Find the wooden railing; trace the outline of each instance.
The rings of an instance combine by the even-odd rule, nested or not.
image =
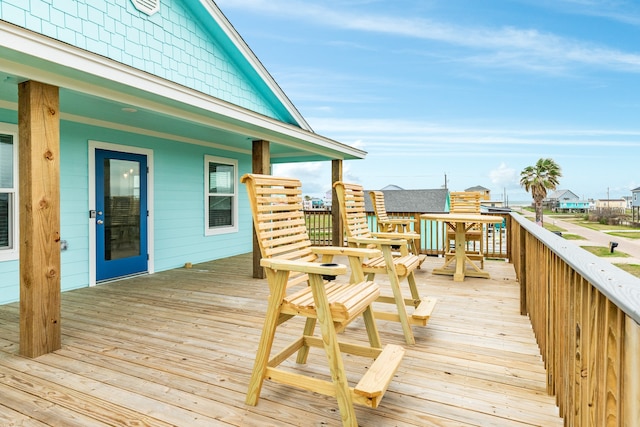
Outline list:
[[[432,256],[443,256],[447,246],[445,224],[441,222],[421,220],[420,213],[406,212],[408,213],[393,213],[394,219],[398,217],[416,219],[414,231],[420,234],[420,252]],[[305,215],[311,242],[315,245],[330,245],[332,241],[332,220],[330,211],[322,210],[306,210]],[[509,259],[509,240],[507,236],[507,227],[501,225],[497,226],[484,227],[484,253],[486,257]],[[369,228],[373,231],[377,231],[376,217],[372,211],[367,213]],[[504,213],[505,222],[509,217]],[[476,248],[469,248],[476,251]]]
[[[521,288],[521,313],[529,316],[547,369],[547,391],[555,396],[566,426],[639,426],[640,419],[640,280],[572,243],[538,226],[518,214],[512,214],[507,223],[511,252],[511,256]]]

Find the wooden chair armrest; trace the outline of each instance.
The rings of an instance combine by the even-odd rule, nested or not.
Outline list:
[[[390,218],[382,222],[391,224],[404,225],[408,225],[414,223],[418,220],[406,218],[408,219],[394,218]]]
[[[370,238],[353,237],[346,239],[350,242],[358,244],[371,244],[383,246],[399,246],[406,245],[407,241],[396,237],[390,238],[380,238],[376,237]],[[385,234],[393,236],[399,233],[385,233]],[[373,235],[377,235],[379,233],[373,233]]]
[[[420,238],[420,235],[417,233],[407,232],[409,233],[393,232],[376,232],[371,234],[375,237],[386,239],[392,239],[399,240],[397,239],[410,240],[415,240]]]
[[[363,248],[343,247],[337,246],[315,246],[310,248],[315,254],[322,255],[341,255],[348,256],[363,257],[367,258],[381,256],[381,252],[377,249]]]
[[[321,263],[273,258],[262,258],[259,264],[263,267],[275,270],[280,270],[295,271],[310,274],[329,275],[334,276],[342,274],[346,274],[347,270],[346,266],[342,264],[337,264],[329,266]]]

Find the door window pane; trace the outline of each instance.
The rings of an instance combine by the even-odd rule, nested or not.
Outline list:
[[[104,183],[105,205],[104,219],[105,235],[105,260],[113,260],[140,255],[140,170],[139,163],[134,161],[113,159],[104,159]]]

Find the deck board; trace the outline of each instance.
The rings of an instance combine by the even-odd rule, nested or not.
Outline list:
[[[253,407],[243,404],[266,306],[267,280],[251,279],[252,263],[250,254],[212,262],[62,293],[62,350],[31,360],[18,356],[19,304],[0,305],[0,425],[92,425],[190,426],[341,425],[335,400],[266,381],[258,406]],[[416,275],[421,294],[439,298],[436,308],[426,327],[413,327],[417,345],[406,346],[400,324],[380,321],[378,325],[383,342],[403,345],[408,352],[378,409],[356,407],[359,424],[382,426],[562,426],[553,397],[546,394],[544,369],[528,318],[519,315],[519,290],[511,264],[499,261],[484,262],[493,279],[468,278],[462,283],[453,282],[449,276],[431,275],[432,268],[442,263],[442,259],[428,258]],[[328,375],[322,352],[313,348],[308,365],[303,366],[287,361],[288,366],[320,376]],[[344,363],[353,386],[370,360],[347,356]],[[344,333],[346,339],[366,343],[364,324],[359,318]],[[283,339],[276,340],[276,345],[299,335],[303,321],[290,321],[282,327]],[[384,276],[377,278],[384,290]]]

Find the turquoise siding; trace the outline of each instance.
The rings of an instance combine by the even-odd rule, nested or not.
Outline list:
[[[18,261],[0,261],[0,304],[18,300],[19,296],[19,265]],[[15,124],[17,124],[17,112],[11,112],[6,110],[0,109],[0,122]]]
[[[559,208],[562,209],[589,209],[590,205],[591,204],[587,201],[583,202],[577,201],[563,201],[559,202]]]
[[[227,53],[235,51],[215,27],[217,26],[198,2],[190,0],[162,0],[159,13],[149,16],[137,10],[129,0],[1,0],[0,5],[0,18],[20,26],[103,56],[276,119],[290,123],[294,122],[287,110],[270,92],[255,72],[239,55],[232,57]]]
[[[209,236],[204,235],[204,156],[209,155],[238,159],[238,154],[196,145],[183,144],[120,131],[63,121],[61,127],[61,239],[67,241],[68,249],[61,254],[61,286],[63,291],[87,286],[89,282],[89,210],[88,141],[93,140],[149,149],[153,149],[154,207],[154,264],[156,272],[181,266],[186,262],[196,263],[249,252],[252,248],[251,219],[245,187],[238,182],[239,232]],[[0,262],[0,304],[17,300],[19,296],[19,265],[17,261]],[[238,178],[251,170],[251,159],[248,155],[239,157]],[[0,110],[0,119],[9,122],[16,122],[6,118],[16,114]]]
[[[0,304],[19,300],[19,265],[17,261],[7,261],[5,262],[0,262],[0,278],[3,278],[0,282]]]

